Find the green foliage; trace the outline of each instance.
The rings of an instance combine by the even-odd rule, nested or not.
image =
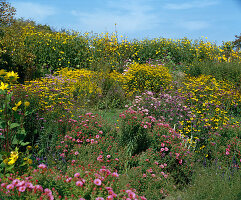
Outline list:
[[[220,200],[237,200],[241,198],[241,192],[240,194],[241,188],[240,183],[241,179],[241,175],[240,171],[229,171],[223,172],[213,166],[205,168],[201,167],[196,167],[195,173],[192,184],[184,190],[175,194],[174,193],[167,198],[167,200],[176,199],[176,200],[180,199],[191,200],[205,200],[209,199]]]
[[[134,155],[146,150],[149,146],[148,132],[151,127],[151,121],[148,117],[145,118],[144,113],[131,110],[128,110],[119,115],[120,117],[120,122],[118,134],[119,136],[120,144],[127,147],[127,152],[128,150],[129,155]]]
[[[218,80],[223,81],[229,81],[233,83],[240,91],[241,87],[241,64],[238,62],[227,62],[229,63],[223,62],[203,61],[204,62],[196,61],[189,66],[185,69],[185,73],[189,74],[190,76],[194,76],[196,77],[202,75],[200,74],[206,75],[210,75],[214,77]]]
[[[13,16],[14,16],[16,11],[14,7],[12,7],[9,3],[4,0],[1,0],[0,3],[0,27],[4,26],[5,25],[9,25],[13,20]]]

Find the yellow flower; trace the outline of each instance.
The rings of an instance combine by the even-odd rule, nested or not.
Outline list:
[[[7,158],[3,160],[3,163],[7,164],[9,159]]]
[[[3,90],[7,89],[8,88],[8,84],[4,84],[2,81],[1,84],[0,89]]]
[[[31,104],[27,101],[25,102],[24,103],[25,107],[27,107]]]
[[[18,107],[13,107],[12,110],[17,111]]]
[[[32,159],[27,159],[27,163],[31,165],[33,163]]]
[[[6,74],[5,70],[3,69],[1,69],[0,72],[0,76],[2,76]]]
[[[31,150],[32,148],[32,146],[27,146],[27,148],[26,146],[27,150]]]
[[[9,159],[11,161],[8,161],[8,165],[12,165],[17,161],[18,157],[18,152],[13,152],[12,150],[11,155]]]
[[[17,107],[18,107],[23,103],[20,101],[16,104],[14,105]]]
[[[12,71],[13,72],[9,72],[6,74],[6,78],[9,79],[9,80],[14,82],[15,81],[19,78],[17,73],[16,73]]]

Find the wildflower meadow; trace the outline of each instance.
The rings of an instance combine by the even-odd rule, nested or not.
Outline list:
[[[30,20],[12,19],[0,27],[0,200],[50,200],[54,199],[85,200],[107,200],[124,199],[128,200],[191,199],[231,199],[236,200],[241,199],[241,172],[241,53],[233,41],[225,42],[220,46],[203,39],[193,41],[187,38],[177,40],[162,38],[139,41],[135,40],[131,41],[114,33],[97,34],[89,33],[82,34],[74,31],[55,31],[45,25],[40,25]]]

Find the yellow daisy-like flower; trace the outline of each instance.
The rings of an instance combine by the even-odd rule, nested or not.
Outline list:
[[[18,157],[18,152],[13,152],[12,150],[11,155],[9,159],[11,161],[8,161],[8,165],[12,165],[17,161]]]
[[[27,148],[26,146],[27,150],[31,150],[32,148],[32,146],[27,146]]]
[[[22,101],[20,101],[16,104],[14,105],[17,107],[19,107],[22,103]]]
[[[33,163],[32,159],[28,159],[27,162],[27,163],[31,165]]]
[[[4,90],[8,88],[9,85],[2,82],[1,83],[0,90]]]
[[[13,72],[8,72],[5,77],[9,80],[13,82],[14,82],[19,78],[17,73],[16,73],[12,71]]]
[[[25,107],[27,107],[31,104],[27,101],[25,102],[24,103]]]
[[[12,110],[17,111],[18,107],[13,107]]]

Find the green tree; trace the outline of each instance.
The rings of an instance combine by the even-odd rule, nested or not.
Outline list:
[[[4,25],[7,25],[13,22],[15,13],[16,13],[16,9],[9,4],[9,3],[4,0],[0,0],[0,27]]]
[[[241,46],[241,33],[240,36],[236,35],[235,36],[236,38],[233,43],[234,43],[234,46],[238,49],[236,50],[240,50]]]

